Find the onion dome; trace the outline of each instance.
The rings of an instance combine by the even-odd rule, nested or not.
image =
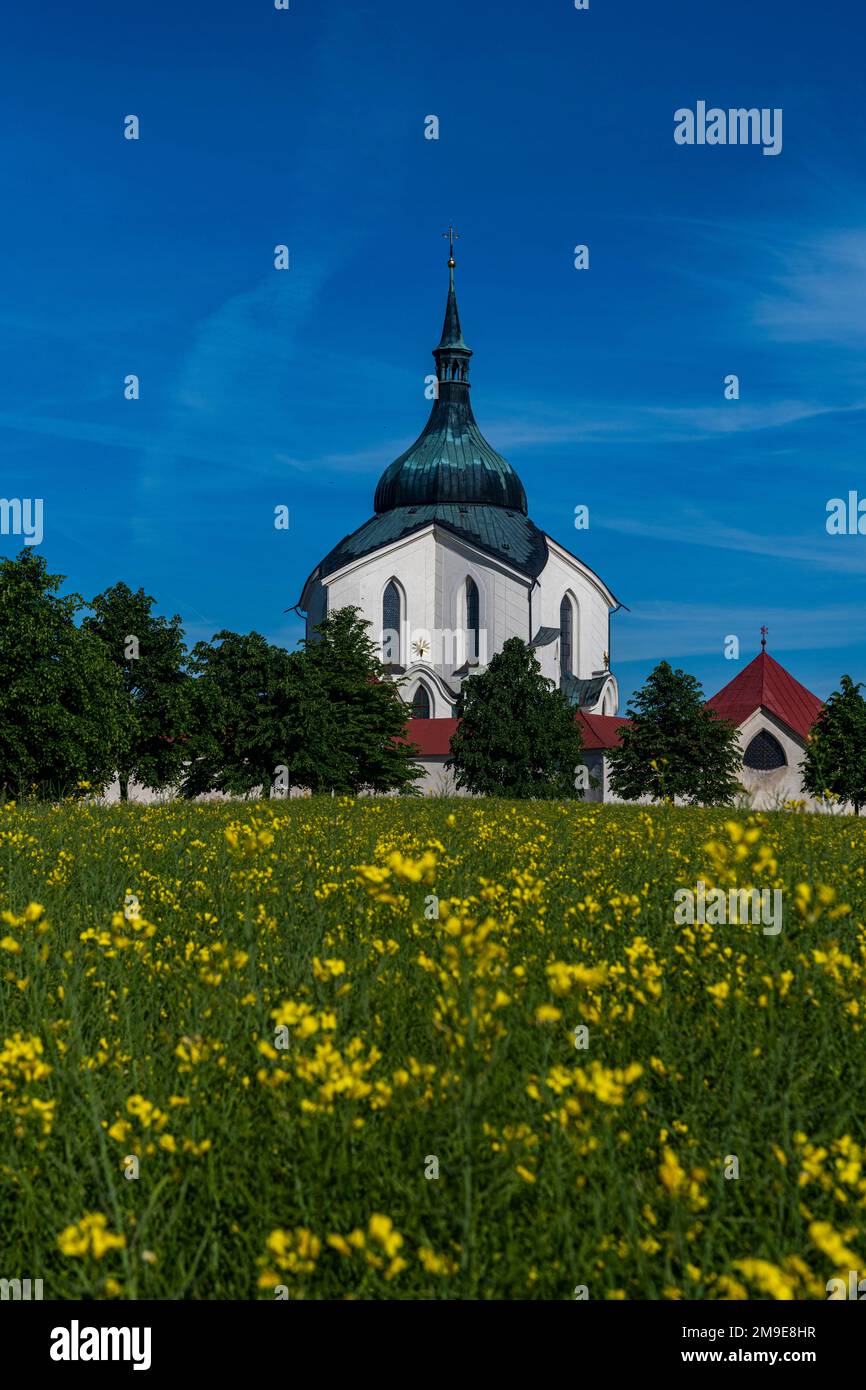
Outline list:
[[[488,444],[476,423],[470,400],[469,363],[472,353],[463,340],[454,282],[453,241],[449,263],[449,284],[442,335],[433,355],[436,362],[437,394],[426,427],[413,445],[384,471],[376,490],[373,508],[378,515],[401,507],[482,504],[527,514],[527,502],[523,486],[511,465]]]

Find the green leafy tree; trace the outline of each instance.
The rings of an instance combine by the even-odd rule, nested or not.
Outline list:
[[[369,624],[358,617],[358,609],[350,605],[328,615],[305,643],[300,661],[303,671],[303,688],[308,705],[305,721],[306,765],[299,770],[299,783],[315,791],[331,790],[356,794],[364,790],[416,792],[414,784],[423,771],[414,760],[418,749],[406,740],[407,707],[399,694],[399,684],[387,679],[376,648],[366,633]]]
[[[64,576],[49,574],[44,557],[27,548],[17,558],[0,561],[0,785],[6,795],[34,794],[43,798],[99,792],[112,777],[131,734],[131,722],[120,673],[97,638],[75,621],[85,605],[79,594],[58,595]]]
[[[844,675],[841,680],[841,689],[833,692],[823,707],[809,735],[805,759],[800,765],[805,789],[818,798],[831,793],[843,802],[852,804],[857,815],[866,801],[866,701],[861,693],[862,683],[854,684],[850,676]]]
[[[178,783],[186,749],[185,729],[188,716],[190,679],[184,668],[186,653],[180,617],[166,618],[153,614],[154,600],[140,588],[135,592],[121,582],[91,600],[92,615],[84,620],[83,626],[103,643],[106,653],[119,671],[127,697],[131,731],[118,766],[121,800],[127,800],[130,779],[134,779],[155,791]]]
[[[413,750],[404,740],[408,712],[393,683],[384,680],[382,668],[355,609],[342,609],[326,618],[302,651],[292,653],[268,643],[260,634],[219,633],[211,642],[196,645],[190,667],[194,677],[191,758],[183,783],[184,796],[211,790],[247,795],[260,788],[266,797],[280,774],[284,785],[304,786],[316,792],[342,792],[410,790],[421,770],[412,760]]]
[[[739,788],[737,773],[742,763],[736,727],[704,702],[701,685],[696,678],[661,661],[627,707],[628,722],[622,726],[620,745],[607,753],[611,788],[618,797],[631,801],[647,795],[654,799],[675,798],[694,804],[728,804]]]
[[[578,795],[575,787],[576,769],[582,760],[582,742],[573,707],[542,673],[534,651],[519,638],[509,638],[484,671],[467,678],[462,687],[459,711],[461,722],[451,741],[451,755],[445,765],[454,771],[457,787],[477,794],[519,798],[572,798]]]
[[[248,795],[260,788],[267,797],[279,766],[293,760],[298,738],[296,702],[293,697],[292,662],[289,652],[271,644],[258,632],[242,635],[222,630],[209,642],[199,642],[193,650],[189,668],[192,676],[190,738],[187,747],[189,759],[181,786],[184,797],[214,790],[234,795]]]

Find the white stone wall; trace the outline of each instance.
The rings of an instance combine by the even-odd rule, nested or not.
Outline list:
[[[437,553],[440,592],[438,609],[440,627],[450,631],[464,630],[466,621],[465,597],[467,577],[473,578],[479,592],[479,648],[480,664],[487,664],[492,656],[500,650],[508,638],[519,635],[526,642],[530,641],[529,580],[517,571],[474,548],[448,532],[439,531]],[[452,668],[441,670],[446,679],[451,673]]]
[[[539,593],[535,596],[533,617],[537,627],[559,627],[561,599],[567,594],[571,595],[578,616],[575,626],[574,641],[575,657],[573,674],[580,678],[587,678],[604,668],[604,653],[610,650],[610,608],[616,604],[613,597],[590,571],[555,542],[548,538],[549,560],[539,578]],[[559,645],[556,641],[548,649],[555,664],[557,679],[559,672]]]
[[[454,675],[466,662],[466,580],[471,576],[479,593],[479,658],[482,666],[514,635],[528,642],[542,626],[558,628],[563,595],[571,596],[575,617],[573,674],[586,679],[604,669],[604,653],[609,650],[609,612],[616,601],[600,580],[584,565],[548,537],[549,560],[537,581],[532,581],[518,571],[441,528],[433,526],[357,560],[313,587],[307,597],[310,630],[328,612],[350,604],[358,607],[370,626],[372,640],[380,640],[383,596],[388,583],[393,580],[401,593],[403,620],[399,663],[408,670],[404,696],[409,701],[426,670],[440,679],[424,680],[431,699],[431,717],[450,717],[461,679]],[[544,676],[558,684],[560,644],[558,639],[536,650]],[[597,709],[606,714],[615,714],[619,705],[616,684],[612,678]],[[425,643],[425,655],[418,654],[417,641]]]
[[[128,798],[131,803],[147,805],[162,805],[178,800],[179,794],[177,788],[168,788],[157,792],[131,779],[128,788]],[[96,803],[112,805],[121,803],[119,779],[116,775],[113,779],[103,790],[101,794],[92,798]],[[214,791],[200,794],[191,800],[195,802],[255,800],[259,793],[254,793],[246,798],[232,796],[224,792]],[[304,789],[292,787],[289,794],[292,798],[310,794]]]
[[[471,576],[479,592],[479,654],[482,665],[514,634],[529,641],[529,579],[446,531],[432,526],[348,565],[308,593],[309,632],[320,621],[326,598],[328,612],[353,604],[370,624],[369,634],[376,643],[381,639],[383,598],[388,582],[395,582],[401,595],[402,626],[398,664],[407,669],[403,697],[410,702],[420,680],[424,683],[431,700],[431,718],[452,717],[461,679],[453,673],[466,667],[469,652],[466,637],[466,580]],[[426,646],[423,655],[418,648],[419,641]]]
[[[814,810],[817,804],[803,788],[799,766],[805,755],[805,742],[772,714],[761,709],[756,711],[740,726],[738,735],[742,755],[761,729],[767,729],[780,743],[787,761],[786,766],[776,769],[761,771],[742,766],[739,777],[755,809],[777,809],[789,800],[806,800]]]
[[[533,592],[533,635],[542,627],[559,628],[561,603],[564,596],[570,596],[574,616],[572,674],[581,679],[587,679],[605,669],[605,652],[610,652],[610,611],[616,602],[613,596],[590,570],[548,537],[549,558]],[[560,675],[560,643],[558,639],[537,650],[543,675],[558,683]],[[618,695],[616,683],[611,681],[594,712],[615,715],[618,711]]]
[[[780,810],[793,803],[801,803],[806,811],[836,814],[851,814],[854,807],[837,803],[826,803],[811,796],[803,787],[800,766],[805,754],[805,742],[786,725],[766,710],[760,709],[749,716],[739,728],[738,739],[742,758],[752,739],[763,729],[767,730],[780,742],[786,758],[786,765],[780,768],[763,771],[741,765],[737,777],[744,790],[737,802],[756,810]],[[610,789],[607,759],[603,756],[603,795],[599,798],[587,797],[612,802],[618,801]],[[650,804],[650,797],[642,797],[639,804]]]
[[[383,595],[390,580],[395,580],[401,593],[403,626],[399,664],[408,666],[413,658],[410,647],[416,633],[435,627],[436,547],[433,531],[429,528],[353,562],[325,580],[328,612],[350,605],[358,606],[363,617],[370,622],[369,636],[376,642],[380,641]]]
[[[604,802],[610,799],[607,769],[607,761],[604,755],[604,751],[599,749],[584,749],[581,756],[581,761],[586,767],[590,777],[597,785],[589,787],[583,794],[583,800],[589,802]]]

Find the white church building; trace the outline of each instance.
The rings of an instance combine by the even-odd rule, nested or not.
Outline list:
[[[429,418],[417,441],[384,470],[375,492],[373,516],[333,548],[307,579],[297,610],[305,612],[308,638],[329,611],[353,604],[368,623],[388,674],[400,680],[403,697],[411,707],[407,736],[419,747],[425,790],[454,790],[445,769],[463,680],[483,668],[509,637],[518,636],[535,648],[543,674],[567,695],[581,730],[586,764],[595,786],[584,794],[590,800],[611,800],[606,753],[618,743],[624,718],[618,715],[618,687],[610,665],[610,618],[622,606],[600,576],[530,520],[524,489],[513,467],[483,438],[470,401],[470,349],[463,339],[455,290],[452,240],[445,319],[435,358],[434,398]],[[768,655],[763,628],[762,652],[708,703],[737,726],[743,758],[740,780],[744,793],[756,807],[770,808],[798,798],[813,808],[818,804],[804,792],[799,766],[822,702]]]
[[[594,784],[584,795],[587,800],[611,800],[606,754],[619,742],[625,718],[618,715],[618,685],[610,665],[610,618],[622,605],[594,570],[531,522],[521,479],[480,433],[470,401],[469,361],[472,355],[462,336],[455,289],[452,241],[445,318],[440,342],[434,350],[433,404],[428,421],[415,443],[384,470],[374,494],[374,516],[336,545],[308,577],[296,610],[304,613],[308,638],[329,612],[352,605],[368,623],[387,673],[398,681],[408,706],[407,737],[419,748],[424,790],[454,791],[453,779],[446,770],[463,681],[486,665],[510,637],[517,636],[535,648],[543,674],[566,694],[581,730],[584,760]],[[761,652],[707,703],[737,726],[743,762],[739,781],[754,806],[772,808],[799,799],[812,809],[820,805],[804,792],[799,766],[822,703],[766,652],[766,628],[762,628]],[[146,802],[163,798],[133,783],[130,798]],[[116,801],[120,790],[116,777],[104,799]]]
[[[401,691],[411,708],[410,738],[420,746],[428,783],[440,769],[447,754],[463,680],[484,667],[514,635],[534,646],[544,675],[560,686],[576,709],[613,720],[618,708],[617,681],[610,668],[610,616],[621,605],[605,583],[587,564],[541,530],[529,518],[525,491],[514,469],[484,438],[475,419],[470,396],[470,349],[463,340],[455,290],[452,244],[445,318],[440,342],[432,352],[436,363],[433,404],[428,421],[415,443],[384,470],[375,492],[373,516],[333,548],[307,579],[297,608],[305,613],[308,637],[328,612],[350,605],[359,609],[389,674],[402,681]]]

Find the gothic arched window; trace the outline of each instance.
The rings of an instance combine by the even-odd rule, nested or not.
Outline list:
[[[430,719],[430,697],[425,685],[419,684],[414,695],[412,705],[412,717],[416,719]]]
[[[767,771],[777,769],[786,765],[787,761],[783,748],[777,739],[767,729],[761,729],[750,742],[744,754],[744,765],[755,770]]]
[[[470,662],[477,661],[479,653],[479,595],[477,586],[471,577],[467,577],[466,584],[466,621],[468,652],[468,658]]]
[[[400,592],[393,580],[386,586],[383,597],[382,622],[382,660],[385,665],[400,665],[401,601]]]
[[[560,673],[563,678],[575,674],[572,668],[574,632],[573,634],[573,610],[571,602],[568,596],[563,596],[560,608]]]

